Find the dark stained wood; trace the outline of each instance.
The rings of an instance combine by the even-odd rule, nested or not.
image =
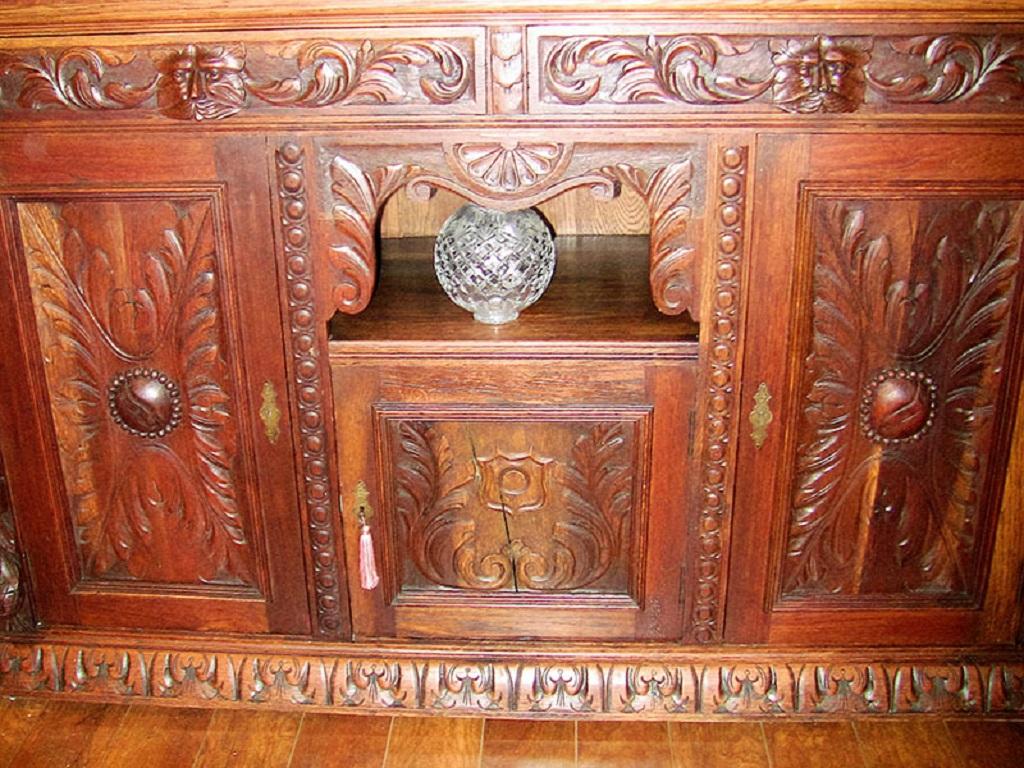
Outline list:
[[[490,719],[485,721],[481,768],[513,768],[524,765],[530,765],[539,768],[571,768],[576,765],[576,723],[569,721],[533,721]]]
[[[200,751],[194,762],[195,768],[257,768],[263,766],[288,765],[294,750],[303,714],[268,711],[252,712],[228,711],[216,711],[210,719]]]
[[[769,765],[761,722],[743,723],[668,723],[669,740],[676,768],[765,768]]]
[[[802,189],[798,197],[768,194],[756,235],[798,253],[788,268],[792,281],[785,303],[772,305],[767,297],[782,288],[769,279],[754,284],[750,303],[751,323],[771,325],[790,339],[786,360],[752,350],[744,386],[747,413],[754,409],[753,394],[764,383],[774,415],[763,448],[743,439],[739,447],[748,468],[737,488],[738,503],[763,507],[737,535],[738,552],[766,541],[772,550],[767,562],[738,564],[729,603],[735,639],[798,644],[825,635],[833,642],[954,643],[1004,635],[992,614],[973,610],[991,569],[1006,579],[1002,558],[992,559],[993,544],[1008,552],[1017,535],[1004,524],[996,537],[1019,376],[1020,254],[1024,240],[1023,187],[995,172],[983,155],[959,155],[955,165],[942,164],[936,153],[942,143],[937,136],[925,152],[914,152],[909,139],[891,139],[889,150],[906,141],[900,172],[889,174],[858,159],[840,168],[833,138],[796,143],[790,138],[765,143],[772,158],[790,155],[789,177],[776,183]],[[999,598],[985,599],[1010,624],[1017,609]]]
[[[335,342],[331,350],[338,423],[345,425],[339,449],[348,562],[360,562],[359,506],[367,507],[380,585],[363,589],[356,568],[350,571],[353,625],[357,636],[463,637],[469,625],[475,638],[542,637],[601,639],[675,638],[680,635],[678,596],[682,562],[674,554],[686,532],[680,523],[688,490],[676,468],[690,460],[684,435],[692,393],[692,361],[662,362],[654,355],[624,362],[601,360],[610,352],[592,351],[594,359],[524,358],[511,363],[491,355],[468,361],[453,355],[403,355],[364,357],[351,353],[356,344]],[[450,695],[456,697],[467,683],[461,671],[451,670]],[[479,695],[492,687],[487,676],[473,684]],[[356,498],[360,482],[367,490],[366,500]]]
[[[666,723],[633,723],[579,722],[578,727],[578,767],[584,768],[671,768],[673,762]]]
[[[303,718],[290,763],[290,768],[381,768],[386,754],[392,722],[392,718],[306,713]]]
[[[249,163],[219,173],[214,166],[220,150],[238,157],[256,148],[248,138],[179,147],[189,158],[170,171],[156,157],[176,150],[148,148],[155,164],[120,178],[101,162],[125,150],[114,138],[80,137],[39,146],[46,160],[26,161],[6,170],[9,181],[35,190],[34,196],[4,198],[10,218],[5,251],[21,297],[19,342],[26,368],[14,387],[37,410],[3,413],[5,454],[15,434],[30,434],[40,460],[8,481],[27,557],[38,564],[35,608],[40,621],[68,621],[97,626],[307,632],[309,627],[303,574],[290,566],[301,557],[301,526],[287,505],[295,503],[288,441],[270,441],[258,413],[264,386],[285,394],[278,320],[255,334],[257,307],[276,297],[276,280],[266,272],[245,280],[233,254],[250,250],[247,244],[270,235],[269,222],[244,195],[229,202],[240,223],[228,227],[225,193],[210,180],[229,178],[241,188],[266,181]],[[84,152],[86,144],[94,165],[79,165],[77,189],[68,192],[48,169]],[[47,382],[53,397],[31,394],[32,381]],[[287,435],[290,418],[285,408],[276,426]],[[272,557],[266,554],[270,536],[275,540]]]
[[[337,315],[331,324],[331,338],[340,341],[471,341],[497,345],[518,341],[678,342],[695,338],[697,326],[687,319],[667,317],[656,311],[647,286],[646,238],[635,237],[556,237],[557,270],[548,289],[537,303],[523,311],[518,321],[502,326],[488,326],[474,321],[472,315],[458,307],[444,294],[433,271],[433,238],[383,239],[380,284],[366,312],[353,316]]]
[[[768,755],[772,768],[862,768],[864,762],[852,724],[848,722],[820,723],[788,723],[771,721],[763,724]]]
[[[963,765],[956,755],[963,752],[963,743],[951,740],[944,722],[937,720],[930,720],[907,722],[875,722],[862,720],[853,723],[860,745],[866,768],[885,768],[889,766],[912,765],[928,766],[932,768],[957,768]]]
[[[1017,722],[983,722],[979,723],[948,721],[946,724],[952,741],[955,745],[963,768],[993,768],[997,766],[1011,766],[1019,763],[1024,745],[1024,724]]]
[[[115,751],[119,744],[117,736],[122,722],[127,712],[127,708],[115,705],[93,704],[69,701],[49,702],[45,709],[36,719],[34,728],[25,737],[19,749],[10,760],[9,765],[44,768],[56,765],[79,765],[88,760],[90,755],[106,755]]]
[[[1021,254],[1024,237],[1024,0],[612,0],[599,6],[583,0],[277,0],[10,0],[0,11],[0,468],[0,692],[71,700],[101,750],[116,731],[130,763],[163,749],[185,764],[196,734],[148,733],[144,703],[259,711],[261,738],[247,740],[233,715],[210,716],[205,760],[276,760],[289,742],[349,741],[320,711],[632,721],[733,721],[711,758],[758,759],[758,718],[1019,717],[1024,713],[1024,293]],[[561,237],[558,273],[548,293],[514,325],[486,329],[445,299],[432,276],[430,235],[463,199],[503,210],[540,207]],[[808,727],[813,761],[855,760],[842,728]],[[623,728],[593,726],[589,758],[628,752]],[[864,727],[876,763],[903,749],[897,735]],[[788,732],[773,719],[766,733],[780,766],[796,761]],[[112,731],[96,707],[112,700],[140,704]],[[458,752],[472,761],[468,725],[450,725]],[[304,732],[278,709],[317,714]],[[675,760],[699,761],[680,730]],[[378,758],[387,719],[370,726]]]
[[[432,719],[407,717],[394,719],[384,768],[477,768],[480,762],[484,724],[483,719]]]

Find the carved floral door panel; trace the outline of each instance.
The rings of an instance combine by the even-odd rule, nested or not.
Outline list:
[[[685,410],[692,399],[692,377],[686,364],[569,362],[511,363],[430,360],[367,366],[336,354],[333,369],[339,424],[346,425],[339,444],[348,557],[358,558],[359,510],[374,509],[370,521],[382,583],[367,591],[352,577],[353,624],[357,635],[620,638],[678,637],[681,611],[679,600],[686,503]]]
[[[752,529],[741,526],[738,545],[758,534],[772,542],[760,595],[751,569],[734,559],[737,597],[732,615],[734,638],[798,642],[819,621],[829,629],[815,637],[827,641],[950,642],[1003,637],[1011,623],[1016,563],[1000,559],[1010,539],[1020,536],[1017,510],[1000,509],[1019,378],[1022,310],[1020,264],[1024,230],[1024,188],[1019,181],[976,177],[982,164],[958,144],[956,165],[941,162],[941,148],[915,162],[911,137],[887,147],[903,164],[890,175],[877,170],[867,179],[858,165],[840,166],[829,140],[768,146],[767,152],[803,158],[804,166],[778,182],[797,183],[796,205],[775,203],[777,220],[796,224],[784,237],[764,226],[754,252],[793,253],[790,312],[752,296],[749,326],[755,339],[759,322],[787,325],[793,356],[785,366],[753,351],[747,361],[744,401],[753,406],[753,391],[762,383],[776,395],[773,433],[760,450],[751,441],[741,447],[747,485],[774,482],[775,494],[755,500],[751,488],[739,488],[748,508],[736,513],[758,517]],[[996,141],[978,139],[977,158],[998,149]],[[777,186],[770,191],[780,201],[785,191]],[[1021,147],[1007,142],[1007,158]],[[752,269],[771,269],[764,260]]]
[[[233,186],[244,172],[216,168],[218,145],[187,146],[173,179],[143,167],[132,178],[100,176],[46,189],[13,191],[5,196],[6,240],[13,283],[26,297],[20,328],[25,369],[4,374],[44,383],[34,407],[40,463],[33,467],[22,461],[12,484],[26,539],[24,546],[37,575],[39,617],[43,622],[134,626],[308,632],[304,576],[291,566],[302,558],[288,443],[279,313],[271,310],[278,298],[272,254],[246,254],[254,267],[262,257],[264,273],[242,292],[247,299],[258,298],[259,311],[230,299],[238,279],[232,254],[270,236],[269,221],[252,199],[232,198]],[[259,169],[262,158],[253,148],[232,140],[232,155]],[[157,167],[174,145],[152,146]],[[46,491],[28,496],[27,487]]]

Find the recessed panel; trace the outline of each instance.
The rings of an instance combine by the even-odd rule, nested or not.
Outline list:
[[[402,413],[379,408],[377,437],[382,455],[382,476],[397,557],[394,563],[398,600],[422,598],[437,600],[451,594],[529,601],[545,594],[584,597],[604,596],[626,598],[634,605],[641,601],[641,577],[636,567],[644,561],[649,410],[642,408],[583,415],[577,412],[536,414],[514,409],[482,412],[469,407],[460,411]]]
[[[795,466],[780,588],[783,602],[814,600],[861,606],[891,602],[971,602],[979,599],[1006,457],[999,447],[1000,425],[1013,415],[1007,398],[1000,398],[1017,331],[1014,310],[1017,300],[1024,206],[1019,200],[989,199],[967,189],[854,198],[823,193],[805,197],[804,215],[809,227],[809,321],[799,389]]]
[[[229,343],[215,198],[185,194],[179,198],[156,196],[120,198],[110,196],[18,203],[17,210],[21,244],[28,275],[54,430],[82,583],[213,586],[252,590],[260,582],[247,519],[237,404],[237,390],[227,352]]]

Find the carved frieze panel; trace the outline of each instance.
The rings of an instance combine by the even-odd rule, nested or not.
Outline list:
[[[0,50],[0,113],[27,114],[57,109],[85,112],[114,112],[128,110],[157,112],[174,119],[194,121],[222,120],[242,112],[266,112],[269,108],[334,109],[357,113],[377,110],[483,112],[482,93],[477,86],[479,59],[483,54],[482,34],[470,29],[457,36],[424,37],[421,31],[394,29],[385,37],[378,31],[350,32],[342,39],[223,41],[176,41],[155,45],[97,47],[88,42],[72,47]]]
[[[763,718],[767,715],[798,715],[816,718],[908,714],[1020,716],[1024,708],[1024,667],[1018,663],[915,660],[868,662],[852,658],[842,663],[809,655],[773,659],[749,654],[730,660],[653,650],[649,657],[629,652],[614,658],[576,653],[574,661],[540,656],[432,652],[374,655],[328,655],[296,650],[274,653],[258,648],[241,648],[231,653],[175,647],[160,649],[72,644],[8,644],[0,650],[0,688],[6,695],[57,694],[79,700],[136,702],[147,698],[185,706],[305,707],[340,711],[450,713],[482,716],[537,715],[666,720]]]
[[[49,405],[81,577],[84,581],[207,584],[251,588],[257,584],[256,565],[248,531],[246,474],[240,442],[237,390],[230,355],[222,269],[224,254],[215,196],[201,195],[82,196],[56,201],[21,201],[17,206],[20,246],[28,276]]]
[[[636,564],[642,562],[647,517],[643,489],[649,411],[640,408],[594,420],[568,416],[529,417],[507,413],[502,421],[474,419],[471,413],[432,417],[379,413],[379,434],[383,445],[385,490],[396,515],[392,522],[401,595],[449,588],[474,593],[587,592],[637,598],[639,588]]]
[[[1024,36],[1017,34],[944,34],[905,36],[836,33],[824,30],[817,34],[732,34],[725,30],[697,33],[582,34],[568,30],[538,28],[531,30],[530,44],[537,96],[530,111],[553,112],[584,108],[688,111],[727,110],[821,114],[918,110],[1019,112],[1024,106]]]
[[[810,228],[806,262],[813,264],[804,362],[800,379],[795,465],[780,591],[783,600],[825,599],[856,604],[889,600],[974,600],[979,597],[989,536],[995,518],[1006,457],[998,448],[1000,430],[1012,421],[1012,399],[1000,397],[1018,330],[1021,247],[1024,240],[1024,202],[967,190],[958,193],[935,190],[889,197],[882,192],[858,199],[831,192],[809,193],[803,204]]]
[[[588,188],[597,199],[615,199],[625,186],[638,194],[647,205],[649,220],[649,251],[651,296],[660,311],[673,316],[687,311],[695,318],[700,302],[700,257],[689,224],[702,207],[702,154],[692,146],[612,146],[509,140],[505,141],[448,143],[442,146],[325,149],[323,160],[330,176],[336,237],[326,260],[331,276],[335,309],[352,315],[365,309],[373,290],[376,271],[374,233],[380,212],[389,197],[404,188],[414,199],[425,200],[442,188],[482,205],[505,210],[527,208],[573,189]]]

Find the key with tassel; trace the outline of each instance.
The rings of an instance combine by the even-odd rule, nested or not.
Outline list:
[[[359,480],[355,491],[358,520],[360,528],[359,545],[359,561],[360,583],[361,587],[366,590],[371,590],[377,587],[379,583],[379,575],[377,571],[372,533],[368,521],[373,515],[373,510],[369,503],[369,493],[364,482]]]

